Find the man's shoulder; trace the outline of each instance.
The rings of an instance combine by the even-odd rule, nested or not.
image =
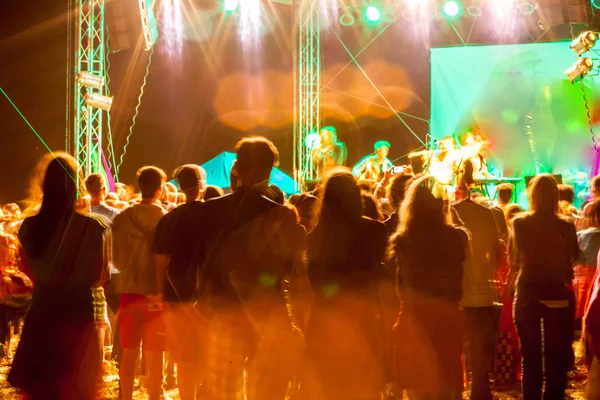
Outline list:
[[[176,219],[182,217],[190,215],[198,214],[202,213],[202,212],[205,207],[205,203],[198,201],[193,201],[195,202],[186,203],[179,206],[167,212],[164,216],[165,219],[172,218]]]
[[[573,219],[565,216],[559,215],[558,217],[559,223],[563,228],[564,229],[572,230],[576,230],[575,224]]]
[[[203,203],[204,208],[207,210],[216,210],[220,208],[226,207],[232,204],[235,200],[234,193],[230,193],[219,197],[211,199]]]
[[[448,226],[450,234],[457,240],[463,243],[464,244],[468,243],[471,238],[471,233],[466,227],[462,226]]]
[[[453,205],[459,212],[471,213],[483,216],[492,216],[493,218],[493,213],[490,208],[484,206],[475,202],[476,201],[470,200],[463,200],[458,202]]]
[[[529,224],[533,220],[534,216],[532,213],[520,213],[520,214],[514,217],[512,221],[512,223],[514,227],[518,227],[523,226]]]
[[[99,215],[89,214],[85,214],[78,212],[74,212],[73,218],[80,223],[85,224],[87,228],[97,230],[103,232],[111,226],[110,221],[106,217]]]
[[[112,226],[117,225],[127,218],[130,213],[131,213],[134,206],[127,208],[119,213],[115,216],[112,222]]]
[[[94,207],[103,209],[112,213],[118,214],[119,212],[119,210],[104,203],[101,203],[91,207]]]

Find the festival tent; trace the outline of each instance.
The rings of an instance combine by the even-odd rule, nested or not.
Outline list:
[[[227,189],[230,187],[230,172],[236,157],[235,153],[223,152],[205,163],[201,165],[205,169],[207,176],[207,184],[216,186]],[[297,193],[294,180],[289,176],[277,168],[274,168],[271,174],[269,183],[278,186],[282,191],[288,195],[295,193]]]

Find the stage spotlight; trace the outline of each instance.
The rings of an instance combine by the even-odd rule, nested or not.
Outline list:
[[[375,22],[379,21],[381,17],[381,13],[377,7],[370,5],[372,6],[367,7],[365,14],[366,18],[371,22]]]
[[[600,0],[591,0],[591,3],[594,8],[599,9],[600,9]]]
[[[354,16],[350,13],[347,13],[340,16],[339,21],[341,25],[348,27],[354,24],[355,20]]]
[[[594,32],[590,31],[585,31],[580,34],[572,43],[570,47],[579,57],[586,52],[593,48],[597,40],[597,36]]]
[[[319,148],[321,144],[321,137],[319,133],[317,132],[313,132],[309,134],[308,134],[305,139],[305,146],[310,150],[314,150]]]
[[[112,105],[113,97],[104,96],[96,93],[89,93],[85,95],[85,104],[93,107],[102,109],[109,112]]]
[[[102,88],[104,85],[104,77],[93,74],[88,72],[83,71],[78,74],[77,78],[77,82],[83,86],[98,89]]]
[[[469,6],[467,9],[468,14],[475,18],[476,18],[482,15],[482,9],[476,6]]]
[[[238,0],[224,0],[224,5],[223,3],[224,10],[228,12],[232,12],[236,10],[239,6],[240,1]]]
[[[460,9],[459,5],[454,1],[447,1],[444,6],[444,11],[446,15],[451,16],[455,16],[459,13]]]
[[[580,80],[592,70],[593,66],[593,61],[588,58],[579,58],[574,65],[565,72],[565,74],[569,80],[573,83],[579,82]]]

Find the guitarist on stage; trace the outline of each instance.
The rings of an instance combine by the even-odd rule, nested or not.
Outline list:
[[[391,161],[387,158],[391,146],[389,142],[381,140],[376,142],[374,145],[374,153],[366,156],[359,161],[353,168],[352,172],[359,182],[365,180],[371,180],[380,181],[385,177],[386,173],[392,169],[393,165]]]
[[[453,200],[454,187],[457,182],[457,175],[460,162],[460,152],[456,148],[456,144],[453,137],[448,136],[439,141],[439,150],[435,152],[430,161],[428,173],[433,176],[435,183],[432,191],[435,197],[447,200]]]
[[[473,165],[473,178],[476,180],[488,179],[493,177],[489,172],[487,166],[487,161],[482,154],[483,148],[490,143],[482,139],[480,135],[478,135],[473,132],[468,132],[464,139],[464,144],[461,150],[461,164],[460,169],[463,170],[462,165],[469,159]]]

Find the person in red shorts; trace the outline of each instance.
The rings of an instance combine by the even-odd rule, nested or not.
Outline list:
[[[140,345],[143,344],[148,376],[148,392],[150,400],[159,400],[161,395],[162,373],[162,356],[165,349],[165,329],[163,321],[162,303],[158,295],[156,280],[156,263],[151,247],[155,230],[164,213],[158,201],[162,193],[166,177],[163,171],[154,167],[144,167],[139,170],[136,177],[142,196],[142,202],[126,210],[114,218],[112,227],[113,241],[113,260],[115,267],[122,273],[118,290],[120,294],[119,308],[120,320],[120,336],[123,353],[120,365],[120,382],[123,400],[132,400],[135,366],[139,356]]]
[[[156,253],[158,262],[157,285],[165,305],[165,318],[167,329],[167,343],[169,355],[177,365],[177,383],[181,400],[195,400],[200,371],[200,363],[203,338],[203,321],[194,309],[197,273],[204,260],[204,249],[198,239],[206,231],[206,226],[198,222],[202,215],[205,203],[199,201],[206,185],[206,173],[200,166],[189,164],[176,169],[175,177],[181,189],[186,195],[186,203],[172,210],[162,218],[156,230],[152,249]]]

